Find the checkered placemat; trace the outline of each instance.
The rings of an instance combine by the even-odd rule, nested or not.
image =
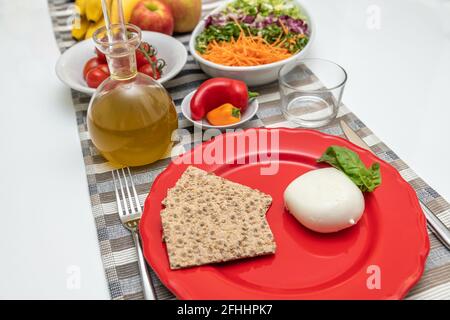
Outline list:
[[[95,220],[103,264],[112,299],[143,299],[136,253],[131,234],[121,225],[117,212],[111,174],[112,167],[98,152],[89,138],[86,123],[86,113],[90,96],[71,90],[86,170],[93,213]],[[419,198],[449,227],[450,223],[450,205],[434,190],[415,174],[413,170],[382,142],[348,109],[342,104],[336,120],[324,127],[320,128],[321,132],[344,137],[339,124],[339,119],[344,119],[365,141],[379,157],[394,166],[416,191]],[[407,299],[450,299],[450,252],[430,233],[431,249],[423,276],[418,284],[409,292]],[[186,64],[178,76],[164,85],[174,99],[179,115],[179,127],[192,132],[191,124],[180,114],[180,105],[182,98],[201,84],[207,77],[200,69],[190,54]],[[280,108],[278,85],[273,84],[258,89],[260,107],[256,116],[245,127],[296,127],[283,117]],[[57,43],[62,53],[76,42],[71,37],[70,17],[74,14],[73,4],[67,0],[49,0],[49,10]],[[171,159],[167,158],[146,166],[131,169],[142,204],[147,196],[150,187],[156,176],[165,169]],[[152,280],[155,286],[158,299],[173,299],[174,297],[160,282],[155,274],[151,271]],[[215,0],[203,0],[204,14],[214,7]],[[181,35],[177,37],[187,48],[190,35]]]

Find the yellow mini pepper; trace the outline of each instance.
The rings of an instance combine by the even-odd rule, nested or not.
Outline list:
[[[207,113],[206,117],[210,124],[217,126],[228,125],[236,123],[240,121],[241,117],[240,110],[229,103],[226,103],[212,110]]]

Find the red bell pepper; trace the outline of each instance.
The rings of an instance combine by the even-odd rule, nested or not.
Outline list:
[[[249,92],[247,86],[243,81],[225,78],[212,78],[202,83],[193,96],[190,103],[191,114],[192,120],[200,120],[210,111],[224,104],[228,103],[239,109],[240,109],[241,115],[247,107],[249,98],[257,97],[258,93],[253,92]]]

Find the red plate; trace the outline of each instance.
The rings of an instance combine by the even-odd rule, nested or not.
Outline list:
[[[309,130],[291,129],[250,129],[245,131],[218,136],[210,142],[204,143],[179,157],[154,182],[145,204],[144,214],[140,225],[145,257],[162,282],[180,299],[401,299],[421,276],[429,249],[429,243],[425,220],[414,191],[393,167],[368,152],[343,139]],[[226,157],[220,154],[220,146],[225,146],[225,140],[237,142],[232,157],[228,158],[228,164],[206,161],[193,165],[228,179],[260,190],[271,195],[274,200],[266,216],[276,241],[277,251],[272,255],[174,271],[170,270],[165,244],[161,240],[162,235],[160,218],[161,202],[167,194],[168,188],[173,187],[188,165],[189,161],[198,159],[193,154],[211,154],[222,160]],[[380,162],[383,182],[373,193],[365,196],[366,208],[362,218],[356,226],[333,234],[320,234],[307,230],[285,211],[283,203],[283,192],[287,185],[296,177],[310,170],[321,167],[316,161],[329,145],[342,145],[357,152],[367,166],[375,161]],[[265,147],[277,151],[279,160],[271,163],[279,165],[277,175],[262,175],[260,168],[268,168],[270,164],[261,157],[255,163],[253,156],[266,154]],[[257,133],[259,146],[256,151],[238,139],[245,137],[247,142]],[[266,147],[261,143],[265,136],[270,140]],[[269,137],[279,136],[279,146]],[[236,164],[236,159],[244,160],[245,164]]]

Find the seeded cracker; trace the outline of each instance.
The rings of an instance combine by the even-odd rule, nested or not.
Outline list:
[[[197,168],[189,166],[173,188],[169,189],[167,196],[163,201],[165,208],[161,211],[164,239],[166,243],[171,269],[175,269],[221,262],[274,253],[276,248],[273,236],[265,217],[266,212],[272,201],[270,196],[259,191],[224,179]]]

